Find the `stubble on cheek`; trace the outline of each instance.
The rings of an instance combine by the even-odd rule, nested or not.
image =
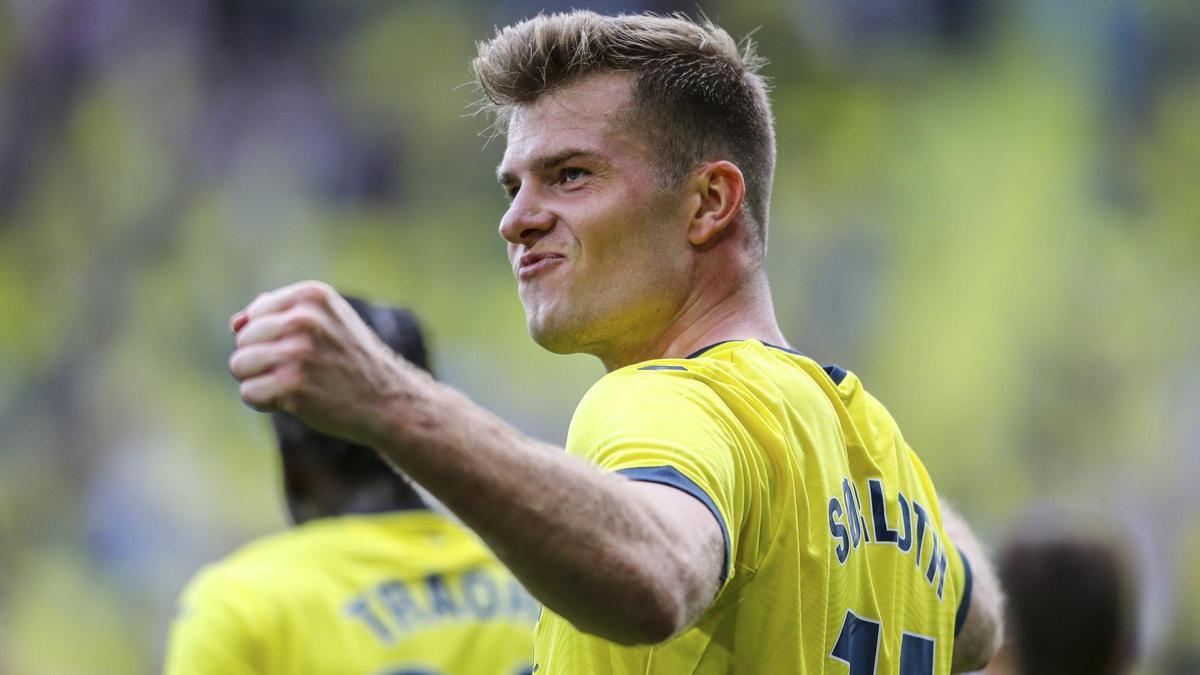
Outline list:
[[[605,326],[608,322],[605,315],[607,290],[590,286],[583,292],[564,278],[555,278],[551,284],[544,279],[538,281],[545,286],[526,288],[521,296],[526,310],[527,327],[532,338],[541,346],[551,352],[562,354],[586,352],[605,334]],[[578,270],[562,270],[555,273],[574,272]]]

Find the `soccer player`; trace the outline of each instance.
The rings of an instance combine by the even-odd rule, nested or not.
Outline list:
[[[519,675],[532,669],[532,627],[538,612],[537,604],[469,531],[448,517],[430,509],[414,486],[384,463],[374,450],[314,431],[284,412],[271,416],[280,449],[288,508],[298,527],[255,542],[198,574],[183,594],[171,634],[165,671],[167,675],[314,674],[372,673],[438,675]],[[420,328],[411,313],[347,298],[348,307],[383,340],[371,345],[383,359],[393,350],[418,368],[426,368],[426,351]]]
[[[788,345],[776,322],[764,267],[767,215],[775,152],[769,100],[753,54],[711,23],[645,15],[611,17],[578,12],[541,16],[503,29],[480,47],[474,70],[508,144],[497,175],[511,202],[500,224],[533,339],[552,352],[597,355],[608,371],[581,400],[563,451],[526,437],[461,394],[380,351],[368,332],[325,283],[303,282],[262,294],[230,319],[238,347],[229,362],[244,401],[259,409],[287,411],[324,430],[375,448],[442,501],[474,529],[546,607],[535,631],[535,669],[538,675],[588,673],[824,673],[925,675],[979,667],[992,655],[999,631],[998,592],[986,560],[967,529],[949,516],[925,470],[882,405],[845,369],[820,366]]]

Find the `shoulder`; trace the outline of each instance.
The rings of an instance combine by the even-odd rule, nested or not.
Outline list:
[[[723,389],[734,386],[754,376],[754,368],[747,368],[748,364],[756,360],[762,361],[768,349],[756,340],[740,340],[717,343],[686,357],[656,359],[633,364],[609,373],[596,382],[584,397],[581,405],[598,403],[616,406],[637,407],[647,399],[659,399],[665,395],[683,402],[717,401]]]
[[[644,464],[653,460],[660,463],[672,458],[682,461],[708,455],[729,459],[732,448],[747,447],[752,443],[746,432],[745,411],[737,400],[753,397],[721,358],[699,358],[660,359],[634,364],[610,373],[597,382],[582,399],[571,422],[566,445],[568,453],[589,459],[611,469]]]
[[[242,550],[220,561],[206,566],[193,576],[179,597],[171,627],[164,672],[170,675],[189,675],[212,672],[228,673],[238,675],[262,672],[264,650],[270,648],[266,636],[271,634],[276,621],[276,614],[255,575],[246,573],[250,568],[242,562]],[[256,542],[244,548],[255,548],[260,542]]]
[[[271,621],[269,603],[265,603],[259,586],[252,577],[244,574],[244,566],[237,562],[238,556],[234,554],[218,562],[206,566],[193,576],[178,599],[172,624],[166,672],[171,673],[197,673],[198,664],[212,665],[217,661],[227,672],[238,672],[258,658],[263,645],[262,632]]]
[[[685,417],[719,416],[729,413],[714,387],[709,369],[704,364],[691,362],[681,359],[661,359],[628,366],[605,375],[590,388],[578,405],[572,423],[572,427],[598,422],[607,424],[617,420],[624,421],[674,419]]]
[[[295,532],[288,530],[254,540],[242,546],[222,559],[204,566],[194,575],[185,588],[180,599],[180,613],[186,613],[200,604],[209,605],[216,603],[223,597],[237,597],[247,601],[262,588],[262,580],[269,577],[269,571],[275,561],[287,556],[288,550],[294,548],[296,540]]]
[[[215,576],[232,578],[243,577],[252,577],[263,572],[281,560],[294,557],[298,550],[310,547],[311,538],[306,526],[300,526],[265,535],[250,541],[240,547],[218,562],[210,566],[205,571]]]
[[[298,570],[316,565],[341,546],[335,542],[350,537],[350,528],[337,517],[316,521],[263,536],[246,543],[223,558],[200,569],[186,587],[182,597],[186,601],[208,600],[219,595],[266,596],[277,586],[285,585]]]

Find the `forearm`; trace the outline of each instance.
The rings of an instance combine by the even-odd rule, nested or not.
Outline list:
[[[604,473],[552,446],[532,440],[454,390],[431,380],[411,389],[421,392],[381,412],[384,423],[375,445],[388,460],[427,489],[475,531],[538,599],[581,629],[623,644],[663,640],[683,625],[711,596],[717,579],[695,579],[695,559],[701,554],[688,548],[690,542],[673,541],[666,524],[634,494],[630,480]]]
[[[941,512],[947,535],[958,550],[970,563],[973,575],[972,589],[967,617],[961,631],[955,640],[951,672],[964,672],[978,670],[984,667],[998,649],[1003,629],[1002,613],[1003,595],[990,560],[983,547],[967,525],[944,501]]]
[[[537,598],[580,628],[618,642],[651,642],[666,639],[706,607],[715,590],[722,546],[720,527],[700,502],[672,488],[636,483],[606,473],[531,439],[392,353],[329,285],[310,280],[262,294],[230,319],[238,346],[229,361],[243,400],[257,409],[286,411],[315,429],[373,447],[449,507],[480,535]]]

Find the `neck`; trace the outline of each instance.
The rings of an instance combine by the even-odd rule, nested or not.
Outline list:
[[[327,486],[325,491],[319,494],[308,493],[304,498],[289,496],[289,508],[297,524],[313,519],[347,515],[366,515],[427,508],[419,496],[409,486],[398,487],[390,481],[379,481],[368,485],[342,486],[332,490]]]
[[[634,363],[661,358],[683,358],[708,345],[728,340],[757,339],[777,345],[785,345],[786,341],[777,323],[766,277],[760,273],[740,284],[730,284],[732,290],[719,294],[700,292],[688,298],[660,333],[651,341],[637,345],[630,345],[599,356],[608,372]]]

